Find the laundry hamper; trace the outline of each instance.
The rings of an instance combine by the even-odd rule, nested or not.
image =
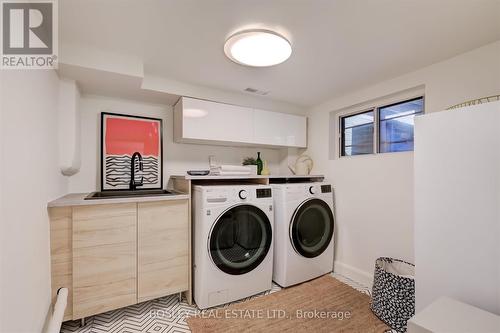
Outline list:
[[[373,284],[371,309],[374,314],[393,329],[399,332],[406,332],[407,322],[415,313],[415,294],[414,265],[410,263],[396,259],[383,257],[377,259],[375,265],[374,280]]]

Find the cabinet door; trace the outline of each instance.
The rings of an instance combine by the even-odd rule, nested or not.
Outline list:
[[[136,267],[137,207],[136,203],[126,204],[109,204],[75,207],[73,209],[73,315],[74,319],[80,318],[137,303],[136,286],[137,282],[136,277],[137,272]]]
[[[272,112],[263,110],[254,109],[254,140],[256,143],[280,146],[285,146],[286,142],[285,138],[286,130],[286,123],[284,123],[281,113]]]
[[[138,203],[138,301],[140,302],[174,293],[189,290],[189,261],[188,200],[175,200],[175,201],[148,202]]]
[[[276,146],[289,147],[306,147],[306,138],[307,134],[306,130],[306,117],[302,116],[288,114],[268,111],[255,109],[253,121],[254,123],[254,142],[256,143]]]
[[[286,146],[291,147],[307,148],[307,118],[304,116],[286,114],[286,118],[285,122],[287,127],[285,138]]]
[[[223,143],[224,142],[228,143],[232,142],[239,143],[251,143],[253,138],[253,110],[250,108],[183,97],[182,102],[182,110],[176,112],[181,112],[182,118],[182,139],[195,140],[205,140]]]

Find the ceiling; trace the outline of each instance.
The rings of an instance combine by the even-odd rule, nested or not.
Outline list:
[[[262,98],[287,102],[303,107],[314,106],[334,97],[365,86],[406,73],[500,39],[500,0],[262,0],[163,0],[105,0],[59,0],[59,17],[60,43],[81,44],[115,53],[120,53],[138,57],[143,61],[145,74],[159,76],[205,87],[241,92],[248,87],[271,92]],[[251,68],[238,65],[226,58],[223,52],[223,44],[228,36],[239,29],[250,27],[274,29],[288,37],[293,45],[293,55],[283,64],[266,68]]]

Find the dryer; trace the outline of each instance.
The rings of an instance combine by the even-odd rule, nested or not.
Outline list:
[[[272,184],[273,191],[275,214],[275,231],[273,280],[282,287],[286,287],[312,279],[333,271],[334,247],[334,209],[332,188],[331,184],[319,182],[312,183],[296,183]]]
[[[193,276],[194,298],[197,305],[200,309],[204,309],[244,298],[271,289],[272,285],[273,237],[274,219],[272,191],[270,186],[260,185],[217,185],[203,186],[194,186],[193,210],[194,224],[193,236],[194,258]]]

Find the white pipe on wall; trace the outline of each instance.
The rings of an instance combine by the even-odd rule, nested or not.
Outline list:
[[[79,109],[80,93],[76,82],[72,80],[61,78],[59,82],[58,121],[58,140],[59,166],[63,175],[67,176],[71,176],[79,172],[81,163],[80,113]]]
[[[46,333],[59,333],[67,304],[68,288],[60,288],[57,293],[57,297],[52,316],[50,319]]]

